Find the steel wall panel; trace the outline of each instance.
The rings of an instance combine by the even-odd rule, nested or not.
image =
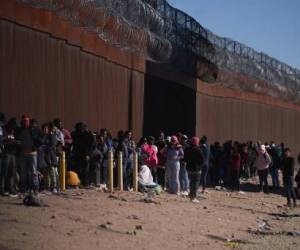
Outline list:
[[[85,52],[81,48],[69,44],[65,41],[52,37],[48,34],[44,33],[0,19],[0,75],[0,110],[11,116],[20,117],[24,112],[42,122],[46,122],[57,117],[62,117],[67,127],[72,128],[77,121],[84,121],[94,130],[98,130],[102,127],[107,127],[115,134],[118,130],[132,128],[137,137],[141,137],[143,121],[144,74],[124,67],[108,61],[98,56]],[[129,97],[133,99],[129,106]],[[132,121],[129,123],[129,114]]]
[[[223,142],[230,139],[237,140],[242,142],[250,140],[254,141],[261,140],[263,143],[274,140],[277,144],[282,142],[292,149],[295,155],[300,152],[300,112],[297,110],[288,109],[259,103],[251,102],[240,99],[229,98],[218,96],[210,96],[206,94],[198,92],[197,95],[197,107],[196,111],[197,129],[197,133],[199,136],[206,135],[211,143],[216,141]],[[211,119],[213,113],[214,119]]]

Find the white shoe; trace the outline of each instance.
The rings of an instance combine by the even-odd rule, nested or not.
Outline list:
[[[198,203],[201,202],[197,199],[195,198],[190,201],[194,203]]]
[[[239,191],[238,194],[245,194],[245,192],[241,191]]]
[[[186,191],[184,191],[180,193],[184,196],[188,196],[190,194]]]
[[[56,188],[53,188],[52,193],[57,194],[58,192]]]

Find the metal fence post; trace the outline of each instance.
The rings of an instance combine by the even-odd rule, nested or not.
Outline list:
[[[138,156],[137,152],[134,152],[133,155],[133,190],[134,192],[138,192]]]
[[[118,152],[118,183],[119,191],[123,191],[123,165],[122,152]]]
[[[66,166],[65,153],[64,150],[61,154],[60,161],[60,175],[59,173],[60,179],[60,187],[61,191],[65,191],[66,189],[66,184],[65,180],[66,174]]]
[[[109,187],[108,185],[109,192],[113,192],[114,191],[113,180],[113,153],[111,149],[108,153],[108,177]]]

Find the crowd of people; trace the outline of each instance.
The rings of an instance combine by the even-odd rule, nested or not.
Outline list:
[[[120,151],[123,157],[122,166],[125,189],[130,191],[132,187],[133,153],[138,153],[140,176],[150,176],[151,182],[157,184],[164,190],[172,194],[189,195],[192,202],[197,202],[197,192],[200,186],[203,193],[207,192],[207,184],[220,188],[241,191],[240,180],[252,178],[258,175],[259,179],[258,191],[269,193],[271,189],[275,191],[281,188],[279,172],[282,172],[282,179],[288,201],[287,206],[296,206],[296,196],[294,185],[294,179],[299,187],[296,191],[300,191],[300,171],[294,176],[296,162],[291,155],[291,150],[285,147],[283,143],[277,145],[273,142],[268,143],[254,142],[242,143],[230,140],[222,144],[218,142],[210,145],[206,136],[189,138],[181,133],[171,136],[166,136],[162,130],[156,138],[152,136],[141,138],[136,144],[131,131],[119,131],[114,138],[107,129],[100,129],[99,133],[90,131],[85,123],[79,122],[74,126],[74,130],[70,132],[64,127],[60,118],[41,125],[35,120],[26,115],[21,116],[20,125],[15,117],[6,121],[4,113],[0,113],[0,192],[3,195],[15,195],[19,192],[24,193],[30,191],[48,190],[54,193],[59,192],[59,158],[64,150],[67,160],[67,169],[78,174],[82,186],[86,187],[93,186],[105,188],[108,182],[108,152],[113,151],[115,159],[114,163],[115,179],[118,174],[116,157]],[[147,186],[147,183],[140,180],[140,186]],[[271,175],[272,187],[267,181]],[[300,153],[297,160],[300,164]]]

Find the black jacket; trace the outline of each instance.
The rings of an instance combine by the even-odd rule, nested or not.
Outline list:
[[[202,152],[199,147],[195,146],[192,145],[192,146],[186,148],[184,152],[184,161],[187,163],[186,168],[188,172],[199,172],[201,169],[204,162],[204,157]]]
[[[75,131],[70,135],[72,135],[73,143],[73,153],[75,158],[83,159],[87,156],[90,156],[92,152],[94,146],[96,142],[94,137],[92,133],[89,131],[85,131],[81,132],[79,131]]]
[[[30,128],[20,128],[16,135],[16,139],[20,141],[20,147],[21,151],[26,152],[37,151],[37,149],[41,146],[42,142],[41,141],[42,137],[42,133],[40,129],[37,127],[32,127]]]
[[[284,158],[282,162],[282,168],[283,178],[286,177],[293,177],[294,175],[294,164],[295,166],[294,158],[290,157],[286,158]]]

